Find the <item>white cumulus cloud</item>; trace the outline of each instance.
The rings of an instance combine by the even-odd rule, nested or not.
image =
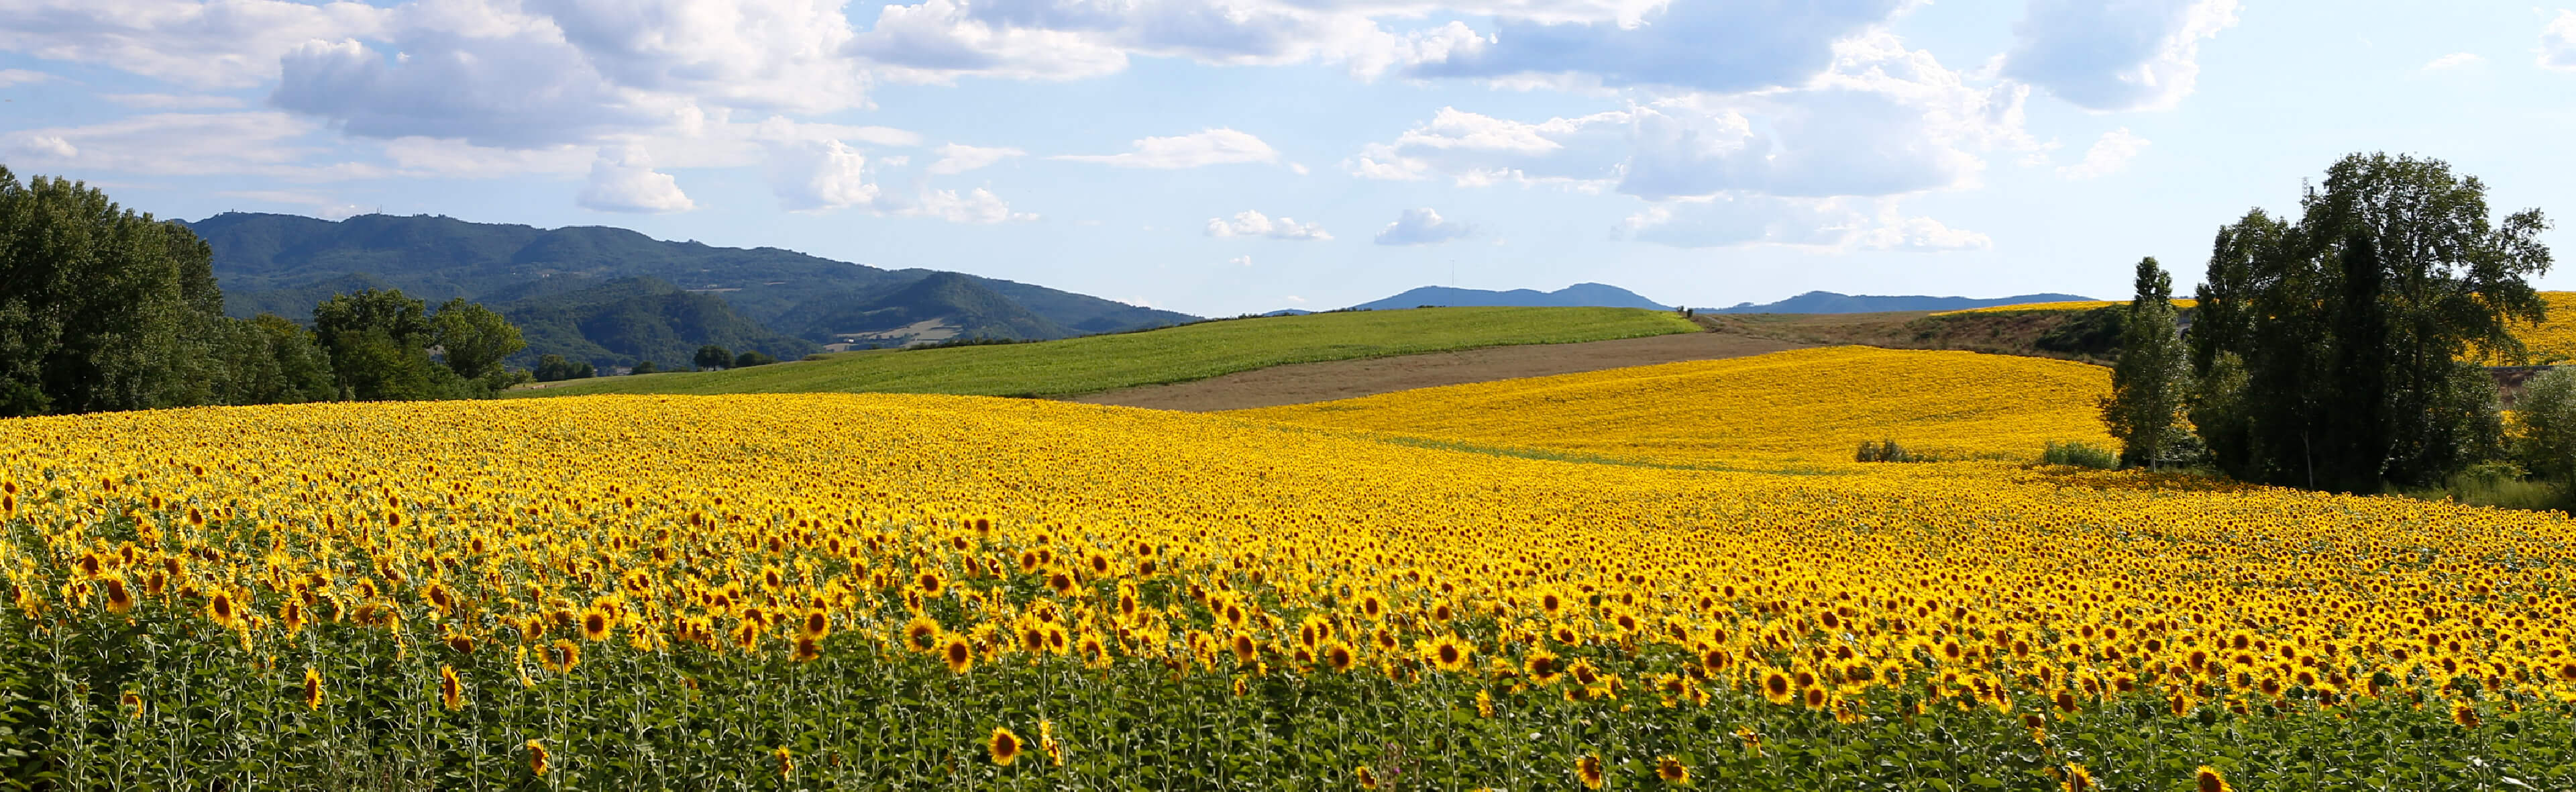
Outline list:
[[[1168,169],[1190,168],[1210,165],[1277,161],[1278,153],[1258,136],[1228,128],[1213,128],[1201,132],[1171,137],[1148,137],[1134,141],[1132,152],[1107,155],[1058,155],[1054,159],[1100,163],[1122,167]]]
[[[1301,223],[1284,216],[1274,219],[1254,210],[1246,210],[1229,218],[1211,218],[1206,225],[1206,234],[1215,237],[1265,237],[1270,239],[1328,241],[1334,238],[1317,223]]]
[[[630,146],[602,147],[592,166],[587,183],[576,199],[577,205],[599,211],[631,213],[663,213],[687,211],[697,207],[683,192],[672,176],[654,171],[650,156],[642,147]]]
[[[976,188],[963,195],[951,190],[926,190],[914,204],[898,210],[897,214],[932,217],[956,223],[975,224],[992,224],[1010,222],[1028,222],[1037,220],[1038,216],[1031,213],[1015,212],[999,197],[986,189]]]
[[[2123,127],[2104,134],[2089,148],[2077,164],[2057,167],[2056,173],[2062,177],[2078,180],[2096,178],[2116,173],[2124,169],[2129,161],[2151,144],[2149,140],[2135,135]]]
[[[1415,245],[1438,244],[1466,236],[1474,230],[1470,224],[1443,218],[1431,208],[1405,209],[1396,221],[1389,224],[1373,239],[1377,245]]]
[[[1724,93],[1800,85],[1833,64],[1833,43],[1884,21],[1904,3],[1894,0],[1834,0],[1815,2],[1671,2],[1634,16],[1578,21],[1531,19],[1502,21],[1490,35],[1457,35],[1465,29],[1435,31],[1417,39],[1404,72],[1407,76],[1491,78],[1564,75],[1606,86],[1657,85]]]
[[[2199,43],[2236,24],[2237,0],[2136,0],[2108,3],[2097,0],[2031,0],[2015,30],[2016,42],[2002,64],[2002,76],[2034,84],[2077,106],[2099,111],[2162,109],[2173,105],[2193,91],[2199,70],[2197,59]]]
[[[1935,219],[1923,217],[1882,216],[1880,224],[1861,234],[1857,244],[1865,249],[1917,252],[1935,252],[1990,249],[1992,240],[1985,234],[1969,230],[1949,228]]]
[[[936,152],[940,159],[926,168],[926,172],[933,174],[955,174],[982,168],[1012,157],[1023,156],[1026,152],[1016,148],[1002,147],[978,147],[952,143],[941,146]]]
[[[2484,62],[2484,58],[2474,53],[2456,52],[2437,57],[2429,61],[2421,67],[2422,71],[2432,72],[2463,68],[2476,65]]]
[[[2543,28],[2537,64],[2545,68],[2564,71],[2576,71],[2576,10],[2562,10]]]

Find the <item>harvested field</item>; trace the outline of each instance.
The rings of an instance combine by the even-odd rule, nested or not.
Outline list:
[[[1729,332],[1703,332],[1590,342],[1510,346],[1363,359],[1282,365],[1176,384],[1144,386],[1075,397],[1070,401],[1197,412],[1268,407],[1366,396],[1419,388],[1594,371],[1643,365],[1741,357],[1809,347],[1817,344]]]

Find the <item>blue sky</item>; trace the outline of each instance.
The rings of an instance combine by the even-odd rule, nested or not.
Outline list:
[[[2487,181],[2494,210],[2576,211],[2576,9],[2510,3],[1977,0],[1573,0],[927,0],[918,4],[785,0],[415,0],[367,4],[240,0],[0,0],[0,162],[17,172],[82,178],[138,209],[191,220],[234,209],[341,217],[367,210],[546,226],[605,225],[720,245],[781,247],[879,266],[962,270],[1205,315],[1350,305],[1423,284],[1548,289],[1590,280],[1693,306],[1768,301],[1810,290],[1986,296],[2051,291],[2121,297],[2137,257],[2158,256],[2184,285],[2197,282],[2213,229],[2257,205],[2282,211],[2338,155],[2375,149],[2437,157]],[[2541,284],[2576,290],[2576,269],[2561,268]],[[2576,227],[2547,238],[2576,256]]]

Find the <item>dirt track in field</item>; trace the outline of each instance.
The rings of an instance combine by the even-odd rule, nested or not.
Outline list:
[[[1076,402],[1200,412],[1285,405],[1363,396],[1417,388],[1592,371],[1631,366],[1740,357],[1808,347],[1816,344],[1726,332],[1703,332],[1592,342],[1494,347],[1366,359],[1282,365],[1177,384],[1142,386],[1071,398]]]

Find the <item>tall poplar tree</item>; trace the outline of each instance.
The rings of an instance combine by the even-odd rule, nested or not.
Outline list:
[[[2112,393],[2099,403],[2112,435],[2122,442],[2121,463],[2125,466],[2160,466],[2183,439],[2183,412],[2189,390],[2190,356],[2180,337],[2172,296],[2171,278],[2150,256],[2136,264],[2133,299],[2122,317],[2122,350],[2112,371]]]

